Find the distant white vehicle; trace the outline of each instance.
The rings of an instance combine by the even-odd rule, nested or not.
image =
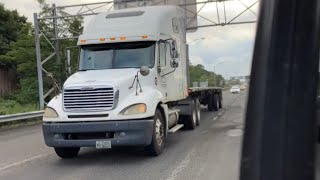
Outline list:
[[[241,91],[239,86],[232,86],[230,90],[230,93],[240,93],[240,91]]]

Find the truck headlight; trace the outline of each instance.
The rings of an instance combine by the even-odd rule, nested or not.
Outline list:
[[[44,113],[43,117],[48,118],[58,118],[59,117],[57,113],[53,108],[47,107],[44,112]]]
[[[126,108],[121,111],[121,114],[126,115],[136,114],[145,113],[147,109],[146,105],[142,103],[138,104],[135,104],[130,106]]]

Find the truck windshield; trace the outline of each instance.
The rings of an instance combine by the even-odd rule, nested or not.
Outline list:
[[[147,66],[151,68],[154,66],[155,50],[155,42],[149,41],[144,42],[135,42],[115,43],[103,44],[89,45],[85,45],[81,47],[80,61],[79,66],[79,71],[90,70],[110,69],[127,68],[139,68],[142,66]]]

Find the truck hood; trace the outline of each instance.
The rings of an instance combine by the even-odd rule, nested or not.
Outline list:
[[[133,68],[131,69],[115,69],[95,70],[81,71],[74,74],[70,77],[68,78],[64,84],[65,87],[76,85],[82,85],[103,84],[118,84],[121,82],[127,81],[132,79],[133,80],[136,73],[137,73],[138,69]]]

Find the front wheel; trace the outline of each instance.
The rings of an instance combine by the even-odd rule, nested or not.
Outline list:
[[[62,158],[64,159],[69,158],[73,158],[77,156],[80,150],[80,147],[55,147],[54,149],[57,155]]]
[[[150,145],[146,146],[145,149],[147,154],[152,156],[156,156],[160,155],[163,150],[165,137],[164,138],[165,132],[163,115],[159,109],[157,109],[154,117],[154,125],[152,137],[152,141]]]

